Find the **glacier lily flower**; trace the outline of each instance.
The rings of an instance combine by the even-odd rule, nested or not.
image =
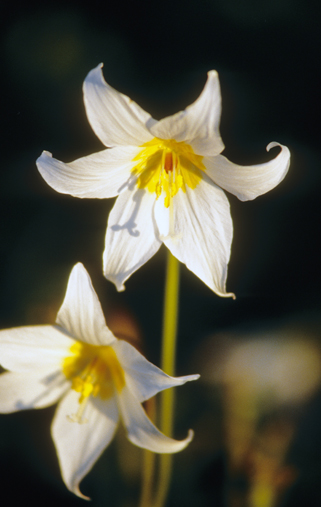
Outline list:
[[[172,378],[148,361],[130,344],[115,337],[106,325],[102,309],[88,274],[80,262],[72,269],[65,298],[57,316],[56,324],[14,328],[0,331],[0,363],[8,371],[0,375],[0,413],[9,413],[25,409],[46,407],[60,400],[51,429],[58,456],[63,479],[68,489],[80,497],[87,498],[79,491],[79,483],[88,472],[112,439],[120,419],[126,428],[128,439],[137,446],[159,453],[173,453],[184,449],[192,439],[193,434],[191,430],[185,440],[179,441],[167,437],[158,430],[146,415],[141,403],[162,390],[197,379],[198,375]]]
[[[44,151],[37,161],[39,171],[48,184],[59,192],[83,198],[103,198],[119,196],[109,216],[103,258],[105,277],[115,283],[118,290],[124,290],[124,283],[130,275],[152,257],[164,243],[175,257],[184,264],[220,296],[234,296],[225,289],[233,232],[232,221],[227,198],[223,190],[227,190],[242,200],[252,199],[271,190],[283,179],[289,167],[290,155],[289,149],[274,142],[267,145],[267,151],[278,145],[282,149],[276,158],[266,163],[250,166],[238,166],[220,155],[224,147],[219,131],[221,108],[221,97],[217,71],[209,71],[205,87],[197,100],[183,111],[157,121],[128,97],[118,92],[105,82],[100,65],[89,73],[84,82],[84,101],[88,118],[94,131],[107,149],[68,163],[54,159],[49,152]]]

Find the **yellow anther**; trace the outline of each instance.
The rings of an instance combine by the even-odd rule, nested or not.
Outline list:
[[[156,185],[156,189],[155,187],[156,193],[156,199],[158,199],[162,192],[162,186],[160,182],[159,181]]]
[[[93,391],[94,388],[93,383],[90,382],[90,380],[86,381],[85,380],[84,385],[82,391],[82,397],[86,398],[90,396],[90,395]]]
[[[70,349],[72,355],[64,359],[62,370],[67,379],[71,380],[71,388],[80,394],[79,401],[79,407],[77,413],[67,417],[69,420],[81,423],[86,422],[81,418],[90,395],[95,396],[99,395],[103,399],[107,399],[113,396],[116,391],[120,392],[125,385],[125,374],[114,350],[111,346],[94,346],[80,342],[76,342]]]
[[[80,377],[76,377],[72,379],[72,390],[73,388],[76,392],[80,392],[82,391],[84,382],[83,381]]]
[[[167,195],[164,200],[164,206],[168,208],[170,205],[170,199],[176,195],[181,188],[183,192],[186,192],[186,188],[194,189],[200,182],[206,169],[203,163],[203,157],[199,155],[195,154],[191,146],[183,142],[178,142],[172,139],[164,140],[155,138],[141,145],[141,150],[133,160],[135,163],[132,173],[137,176],[137,187],[146,189],[148,191],[156,194],[157,200],[163,192]]]
[[[176,179],[175,179],[177,187],[177,188],[181,188],[183,185],[183,178],[181,174],[177,174],[179,175],[176,175]]]

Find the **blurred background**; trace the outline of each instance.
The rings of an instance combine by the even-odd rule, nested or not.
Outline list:
[[[189,427],[195,429],[195,438],[189,448],[174,458],[174,473],[168,506],[261,507],[315,505],[321,504],[321,365],[321,265],[320,261],[321,191],[320,8],[302,0],[242,0],[187,0],[86,2],[50,0],[43,2],[2,2],[0,6],[1,67],[0,298],[0,327],[53,323],[63,299],[71,267],[80,260],[85,265],[101,300],[108,324],[120,336],[133,340],[149,359],[159,365],[165,256],[164,248],[128,280],[125,292],[120,294],[102,276],[101,269],[106,221],[114,200],[81,200],[53,192],[38,173],[34,162],[45,148],[57,158],[67,162],[103,148],[87,122],[82,99],[82,82],[89,71],[103,61],[106,82],[130,96],[157,119],[179,111],[195,100],[205,84],[207,71],[215,68],[219,72],[222,95],[221,135],[226,146],[224,155],[238,164],[258,164],[276,156],[276,150],[266,154],[265,146],[273,140],[289,146],[292,154],[291,168],[285,179],[274,191],[245,204],[229,195],[235,231],[227,287],[237,295],[236,301],[220,299],[182,265],[177,374],[201,373],[201,379],[177,390],[176,438],[184,438]],[[84,502],[67,491],[61,479],[49,429],[55,408],[0,416],[0,462],[1,500],[10,506],[31,499],[34,505],[84,506]],[[138,505],[141,451],[127,442],[121,430],[82,485],[82,491],[93,499],[92,506],[134,506]]]

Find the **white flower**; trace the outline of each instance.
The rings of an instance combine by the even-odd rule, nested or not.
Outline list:
[[[14,328],[0,332],[0,364],[9,371],[0,375],[0,412],[7,413],[25,409],[46,407],[56,402],[61,398],[52,425],[52,435],[56,448],[64,481],[69,490],[81,497],[85,498],[79,490],[79,484],[112,439],[120,418],[126,429],[129,440],[137,446],[159,453],[173,453],[184,449],[192,439],[193,433],[190,429],[186,440],[178,441],[167,437],[156,428],[144,412],[141,403],[162,390],[198,379],[198,375],[173,378],[149,362],[130,344],[115,337],[106,325],[103,313],[89,276],[83,265],[79,263],[72,269],[64,301],[58,313],[55,326],[48,325]]]
[[[175,256],[220,296],[234,296],[225,289],[233,230],[228,201],[222,188],[243,200],[252,199],[271,190],[283,179],[289,167],[290,156],[289,149],[276,143],[269,143],[267,150],[275,146],[281,146],[281,151],[275,159],[263,164],[251,166],[237,166],[219,154],[224,148],[219,131],[221,100],[218,75],[215,71],[210,71],[203,91],[197,100],[183,111],[159,121],[155,120],[128,97],[116,91],[105,82],[100,65],[89,73],[84,82],[84,100],[88,118],[93,130],[105,146],[111,148],[66,164],[53,158],[50,153],[44,151],[37,161],[38,169],[48,184],[60,192],[83,198],[107,198],[119,195],[109,217],[103,259],[105,277],[115,283],[118,290],[123,290],[125,280],[158,251],[163,242]]]

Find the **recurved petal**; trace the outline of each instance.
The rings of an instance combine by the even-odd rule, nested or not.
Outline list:
[[[179,441],[173,439],[166,436],[157,429],[147,416],[140,403],[125,385],[118,397],[118,401],[122,420],[127,430],[128,439],[134,444],[141,447],[157,453],[174,453],[183,450],[193,438],[193,432],[190,430],[186,439]]]
[[[131,171],[135,163],[133,159],[137,154],[139,150],[137,147],[127,146],[122,146],[102,151],[76,160],[70,163],[64,163],[52,157],[51,153],[44,151],[38,159],[36,163],[39,171],[44,179],[52,188],[61,193],[68,194],[81,198],[109,198],[118,195],[131,175]]]
[[[207,169],[207,173],[217,185],[238,197],[242,201],[250,200],[269,191],[279,184],[285,176],[288,170],[290,162],[290,152],[287,147],[275,142],[271,142],[267,147],[267,151],[274,147],[279,146],[281,149],[280,153],[271,161],[261,164],[249,166],[241,166],[231,162],[221,155],[211,158],[204,158],[203,161]]]
[[[51,372],[61,368],[62,361],[70,347],[74,342],[59,326],[44,325],[42,326],[35,326],[19,327],[0,331],[0,364],[6,369],[16,372],[24,373],[25,377],[37,373],[45,375],[45,372]]]
[[[102,72],[102,64],[100,64],[87,75],[83,85],[84,99],[88,119],[95,133],[105,146],[110,147],[121,145],[126,145],[139,146],[153,138],[146,127],[146,122],[152,120],[150,115],[127,96],[117,91],[105,82]]]
[[[155,225],[153,219],[152,212],[155,199],[155,194],[143,189],[131,190],[133,189],[127,189],[119,195],[113,208],[109,216],[103,258],[104,276],[115,284],[118,291],[125,290],[124,283],[130,275],[151,258],[157,251],[161,245],[161,241],[155,236]]]
[[[10,413],[22,410],[47,407],[55,403],[69,388],[69,383],[59,370],[45,376],[33,375],[24,373],[10,372],[5,372],[0,375],[0,413]]]
[[[179,377],[172,377],[167,375],[160,369],[151,363],[131,345],[127,342],[123,340],[118,340],[112,345],[125,372],[127,378],[126,385],[129,385],[131,391],[140,402],[145,401],[164,389],[185,384],[186,382],[198,379],[200,375],[191,375]]]
[[[92,285],[89,275],[84,267],[81,263],[77,263],[72,270],[69,279],[65,298],[57,316],[56,323],[60,326],[65,329],[76,339],[92,345],[109,345],[116,339],[107,327],[102,309],[96,293]]]
[[[95,398],[90,397],[84,413],[82,423],[74,422],[70,420],[70,416],[72,416],[77,412],[79,405],[78,401],[80,395],[71,389],[59,404],[52,425],[51,432],[56,448],[59,462],[63,479],[68,489],[78,496],[85,499],[89,499],[80,492],[79,487],[79,483],[89,471],[113,438],[118,423],[119,415],[115,400],[116,399],[112,398],[106,401],[102,401],[99,397]]]
[[[225,288],[233,231],[232,221],[228,201],[223,191],[219,188],[204,174],[196,188],[192,189],[186,185],[186,194],[181,189],[172,200],[172,209],[166,209],[159,198],[155,207],[155,215],[157,224],[164,243],[178,260],[183,263],[219,296],[226,297],[235,296],[231,293],[227,293]]]
[[[156,137],[163,139],[174,139],[179,142],[183,141],[191,145],[195,153],[201,155],[213,156],[218,154],[225,148],[220,135],[219,127],[221,112],[221,98],[218,74],[213,70],[208,73],[208,79],[202,92],[196,101],[184,110],[165,118],[154,124],[150,128],[150,132]]]

